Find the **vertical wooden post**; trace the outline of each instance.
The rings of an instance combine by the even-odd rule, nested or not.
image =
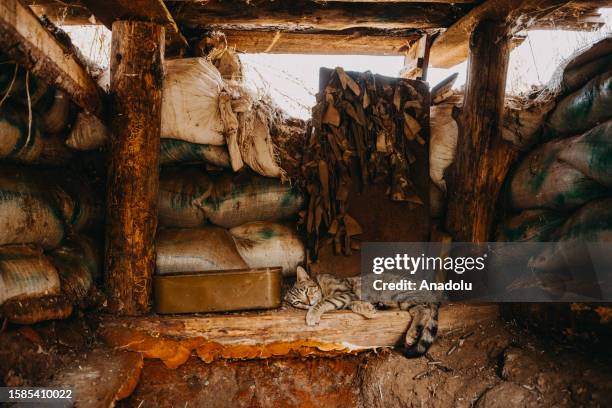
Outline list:
[[[455,160],[450,176],[446,227],[458,242],[484,242],[488,240],[495,211],[497,199],[507,172],[517,153],[514,147],[501,138],[501,129],[510,46],[507,26],[503,22],[493,21],[483,21],[477,25],[471,37],[466,88]]]
[[[150,309],[151,279],[155,264],[154,242],[157,224],[157,206],[159,182],[159,163],[164,46],[164,26],[155,23],[135,21],[115,21],[112,26],[111,62],[111,120],[112,134],[108,167],[106,230],[105,279],[109,297],[109,309],[113,312],[126,315],[137,315],[147,313]]]

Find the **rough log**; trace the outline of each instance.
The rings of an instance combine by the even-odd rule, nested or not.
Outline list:
[[[470,9],[471,5],[388,3],[325,3],[306,0],[284,1],[252,0],[247,4],[238,0],[226,1],[212,0],[205,2],[170,1],[166,3],[180,26],[198,27],[203,25],[229,29],[238,27],[245,28],[265,27],[284,28],[308,28],[340,30],[355,27],[388,28],[432,28],[447,27]]]
[[[110,68],[111,74],[112,136],[108,168],[106,234],[106,285],[109,292],[109,309],[120,314],[136,315],[148,312],[150,307],[151,279],[155,264],[154,240],[157,224],[157,204],[159,181],[159,163],[164,44],[164,26],[155,23],[131,21],[116,21],[113,25]]]
[[[272,31],[237,30],[223,30],[229,45],[235,47],[238,51],[247,53],[298,54],[378,55],[402,55],[407,48],[410,41],[420,37],[420,33],[416,30],[349,29],[338,31],[304,31],[300,32]]]
[[[404,59],[404,63],[403,67],[400,71],[400,77],[410,79],[426,80],[427,72],[427,68],[431,43],[431,37],[427,34],[423,34],[418,40],[413,42],[406,53]]]
[[[166,51],[173,50],[173,54],[180,53],[181,50],[187,46],[187,42],[181,33],[175,21],[162,0],[81,0],[82,3],[94,14],[95,18],[103,23],[106,27],[110,29],[114,21],[123,20],[133,20],[153,22],[164,25],[166,32]]]
[[[383,347],[392,347],[401,343],[410,321],[410,315],[403,311],[380,311],[374,319],[366,319],[351,312],[342,311],[325,314],[319,325],[311,327],[305,324],[305,312],[289,310],[222,315],[162,317],[158,316],[135,318],[104,317],[100,323],[99,332],[106,343],[110,346],[128,350],[142,352],[145,358],[160,358],[168,367],[175,368],[185,363],[194,350],[202,360],[209,362],[219,359],[249,359],[288,355],[329,355],[351,353]],[[449,305],[441,307],[439,325],[441,332],[495,320],[498,316],[498,305]]]
[[[473,31],[480,21],[489,20],[504,20],[510,27],[511,34],[528,29],[540,19],[548,15],[570,1],[568,0],[489,0],[474,8],[450,27],[435,40],[431,48],[430,65],[437,68],[449,68],[466,60],[468,55],[470,36]],[[496,38],[490,39],[495,42]]]
[[[74,102],[85,110],[98,115],[102,114],[103,106],[102,97],[104,93],[88,73],[80,61],[55,39],[55,37],[44,28],[35,14],[18,0],[2,0],[0,4],[0,50],[39,78],[67,93]]]
[[[506,23],[497,21],[483,21],[475,28],[470,41],[470,51],[467,80],[455,161],[451,173],[449,188],[447,219],[447,229],[453,236],[455,241],[464,242],[484,242],[488,240],[496,205],[496,201],[510,164],[516,156],[516,149],[509,143],[502,139],[500,128],[502,121],[510,45]]]
[[[104,349],[94,349],[85,355],[84,360],[76,361],[74,365],[67,367],[54,375],[54,379],[49,387],[72,390],[73,405],[82,408],[114,407],[117,401],[127,398],[134,391],[139,380],[144,363],[141,354],[119,351],[115,351]]]

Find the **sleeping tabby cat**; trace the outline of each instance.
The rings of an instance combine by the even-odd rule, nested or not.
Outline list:
[[[297,282],[286,294],[284,300],[291,306],[302,309],[307,309],[306,322],[310,326],[318,324],[323,313],[334,310],[348,309],[367,318],[375,317],[376,309],[373,304],[359,300],[361,296],[361,282],[359,277],[347,278],[337,278],[331,275],[325,274],[317,275],[313,280],[302,267],[297,267]],[[385,304],[386,307],[397,307],[410,313],[412,317],[412,322],[405,336],[405,347],[404,354],[408,357],[418,356],[424,354],[432,344],[437,333],[438,323],[437,319],[438,305],[430,303],[416,303],[401,302],[393,304]]]

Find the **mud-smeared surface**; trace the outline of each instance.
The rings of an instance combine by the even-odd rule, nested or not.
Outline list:
[[[281,358],[262,361],[216,361],[208,365],[195,357],[175,370],[166,368],[160,361],[146,361],[138,387],[132,396],[121,402],[120,407],[175,407],[182,406],[231,407],[423,407],[551,407],[606,406],[612,395],[612,366],[599,356],[589,356],[566,346],[541,342],[534,336],[501,322],[456,330],[439,338],[425,357],[408,360],[397,352],[390,351],[332,358]]]

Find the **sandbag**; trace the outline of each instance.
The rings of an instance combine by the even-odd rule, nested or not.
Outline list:
[[[454,159],[458,135],[458,127],[456,122],[452,115],[453,109],[455,105],[452,103],[442,103],[442,104],[431,106],[430,111],[430,126],[431,132],[429,158],[430,166],[430,178],[442,192],[446,192],[446,183],[444,179],[444,172],[453,161]]]
[[[193,202],[207,214],[211,223],[226,228],[230,228],[254,221],[269,221],[286,219],[296,215],[303,205],[304,201],[303,195],[288,183],[281,183],[279,179],[268,178],[245,173],[236,175],[224,174],[214,179],[214,189],[211,195],[203,195]]]
[[[559,154],[559,159],[569,164],[596,181],[612,189],[612,120],[607,121],[576,138],[573,138]]]
[[[58,245],[68,230],[79,231],[96,228],[102,224],[104,214],[103,201],[79,175],[67,175],[61,171],[3,166],[0,170],[0,230],[4,233],[0,234],[0,245],[23,243],[39,244],[45,248],[52,248]]]
[[[561,226],[565,219],[564,214],[548,210],[536,209],[534,210],[526,210],[516,215],[511,216],[502,223],[497,229],[496,238],[497,242],[548,242],[555,230]]]
[[[3,106],[0,110],[0,159],[8,159],[19,162],[28,163],[34,163],[39,157],[43,149],[44,141],[40,132],[40,121],[38,115],[32,113],[31,122],[28,112],[24,109],[19,110],[9,106]]]
[[[10,299],[20,299],[37,297],[58,294],[60,289],[60,282],[57,270],[47,257],[41,251],[32,247],[20,246],[9,246],[0,248],[0,305]]]
[[[186,142],[181,140],[169,139],[161,139],[160,165],[200,162],[205,162],[221,168],[230,168],[230,161],[226,146],[219,146],[198,144]]]
[[[268,177],[274,177],[278,178],[284,175],[283,171],[279,165],[279,160],[277,152],[272,140],[269,123],[270,117],[266,115],[266,111],[262,103],[256,103],[250,115],[244,115],[239,118],[239,122],[244,119],[244,125],[239,135],[239,148],[243,161],[253,170],[259,174]]]
[[[546,136],[547,138],[560,137],[580,134],[609,119],[612,115],[612,70],[599,75],[592,79],[580,89],[563,98],[557,105],[548,118]]]
[[[63,92],[59,90],[55,90],[55,94],[51,105],[48,110],[41,114],[41,130],[48,134],[55,134],[63,132],[70,123],[71,102],[68,96]]]
[[[102,148],[107,142],[109,138],[109,133],[107,128],[100,119],[93,115],[82,111],[78,113],[77,117],[70,133],[66,141],[66,145],[73,149],[82,151]]]
[[[225,144],[224,127],[219,114],[219,94],[224,86],[223,80],[217,69],[209,62],[202,58],[184,58],[165,61],[165,75],[163,87],[161,122],[161,137],[183,140],[188,142],[202,144],[221,145]]]
[[[277,179],[263,177],[248,173],[234,174],[223,174],[219,176],[207,176],[203,170],[195,168],[166,168],[161,171],[158,211],[159,226],[187,228],[205,225],[207,220],[216,225],[229,228],[253,221],[267,221],[285,219],[297,214],[304,201],[303,195],[296,189],[287,183],[283,184]]]
[[[195,204],[195,200],[205,196],[212,194],[213,186],[212,182],[203,169],[191,167],[185,168],[168,168],[162,169],[160,177],[159,197],[158,204],[158,222],[161,227],[172,227],[189,228],[201,226],[207,224],[207,212],[199,205]]]
[[[588,49],[579,51],[563,68],[560,90],[564,94],[572,92],[586,84],[590,79],[599,74],[608,71],[612,69],[612,38],[608,37],[590,46]]]
[[[575,212],[563,225],[555,237],[556,244],[542,252],[539,256],[533,259],[529,266],[541,271],[562,271],[568,265],[575,267],[584,267],[586,273],[591,257],[596,255],[586,250],[585,243],[612,242],[612,198],[592,201]],[[607,247],[603,247],[603,251],[608,251]],[[610,254],[606,254],[606,259]]]
[[[40,114],[48,111],[54,101],[56,90],[38,77],[29,73],[23,67],[10,63],[0,64],[0,99],[7,95],[5,100],[3,106],[10,104],[21,110],[27,112],[29,108],[35,113]]]
[[[48,249],[57,246],[64,236],[65,232],[62,216],[58,209],[42,197],[38,195],[25,192],[13,191],[0,180],[0,232],[0,245],[23,243],[36,243]]]
[[[52,264],[57,268],[60,278],[62,295],[75,304],[85,297],[95,282],[101,276],[102,262],[100,247],[102,247],[87,236],[79,235],[70,238],[59,247],[50,252],[48,256],[51,260]]]
[[[226,229],[209,226],[208,227],[188,229],[172,229],[162,230],[159,234],[156,241],[157,254],[156,265],[158,274],[181,273],[238,269],[243,269],[248,267],[238,252],[232,237]]]
[[[563,210],[575,208],[594,199],[605,196],[607,192],[604,187],[569,164],[558,159],[559,152],[573,139],[565,139],[565,140],[549,142],[530,152],[522,161],[510,178],[510,197],[512,208],[519,210],[537,208],[545,208]]]
[[[250,268],[275,267],[281,265],[283,276],[294,276],[298,265],[303,265],[305,261],[305,246],[294,228],[282,224],[263,221],[256,221],[233,228],[229,231],[235,242],[239,253]]]

